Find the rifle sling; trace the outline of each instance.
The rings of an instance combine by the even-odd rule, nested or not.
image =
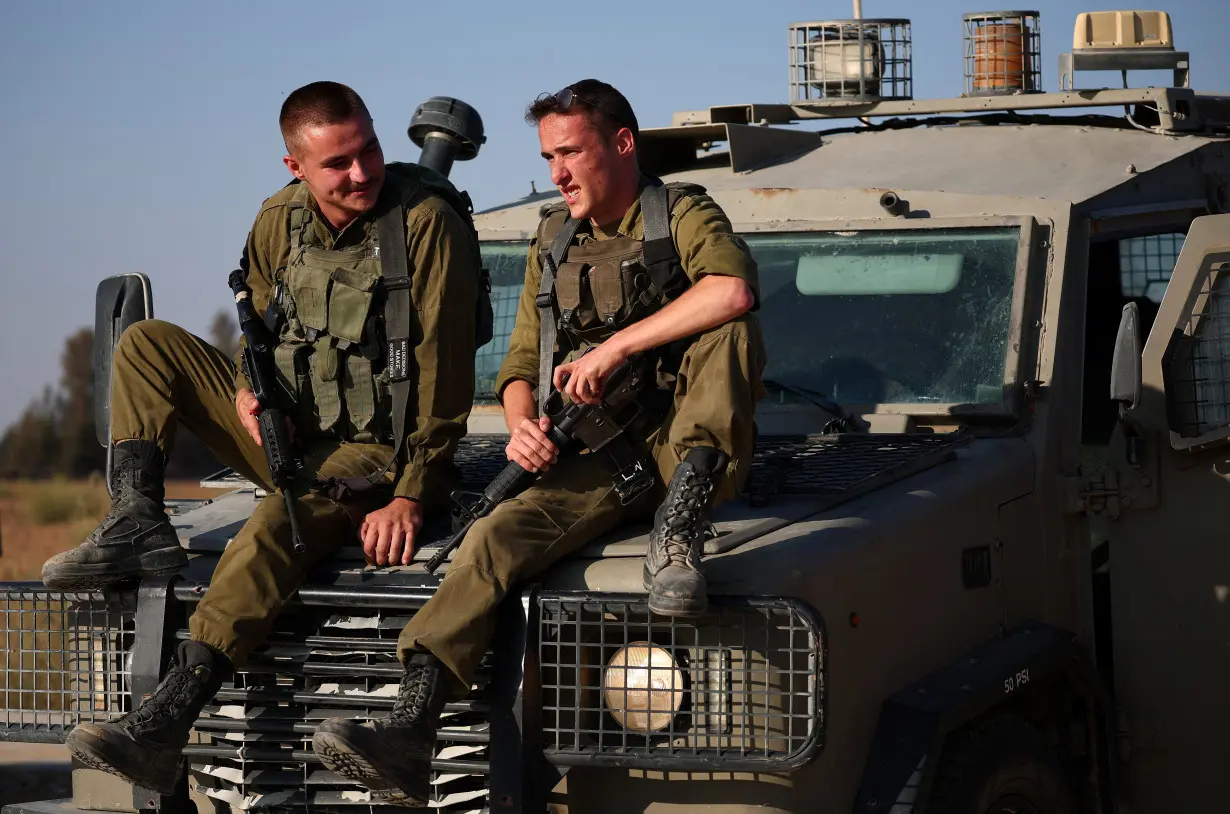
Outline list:
[[[557,325],[554,313],[554,283],[556,274],[579,227],[579,222],[569,216],[553,241],[549,251],[544,260],[539,291],[535,302],[540,315],[539,348],[538,410],[540,416],[546,415],[546,403],[552,388],[557,330]]]

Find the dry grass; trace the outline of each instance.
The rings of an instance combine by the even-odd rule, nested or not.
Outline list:
[[[49,557],[79,544],[105,514],[109,501],[102,479],[83,480],[11,481],[0,484],[0,581],[38,580],[43,562]],[[174,481],[167,484],[167,496],[174,498],[194,498],[218,496],[220,490],[202,489],[196,481]]]

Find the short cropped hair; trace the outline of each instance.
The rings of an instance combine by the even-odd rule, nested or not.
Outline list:
[[[595,79],[582,79],[553,94],[543,93],[527,108],[525,119],[528,124],[536,125],[548,115],[579,110],[586,112],[591,123],[605,136],[609,137],[622,128],[629,128],[635,140],[639,140],[639,126],[631,105],[623,94],[611,85]]]
[[[359,117],[371,120],[370,113],[360,96],[348,86],[333,81],[317,81],[301,87],[292,92],[283,103],[279,117],[279,124],[288,153],[294,153],[300,142],[300,135],[305,128],[326,125],[338,124]]]

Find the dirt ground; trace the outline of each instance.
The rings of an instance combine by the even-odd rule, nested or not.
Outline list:
[[[0,483],[0,581],[39,580],[42,564],[48,557],[78,545],[94,527],[105,511],[106,500],[101,483],[89,483],[81,481]],[[32,505],[38,494],[53,489],[86,491],[95,490],[104,494],[98,501],[104,508],[95,516],[78,517],[63,522],[39,523],[32,517]],[[207,498],[221,495],[225,490],[203,489],[197,481],[172,481],[167,483],[167,498]]]

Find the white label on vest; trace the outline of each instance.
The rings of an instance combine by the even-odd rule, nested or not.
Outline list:
[[[401,381],[409,378],[408,369],[408,358],[409,346],[408,339],[389,340],[387,351],[387,362],[389,374],[391,381]]]

